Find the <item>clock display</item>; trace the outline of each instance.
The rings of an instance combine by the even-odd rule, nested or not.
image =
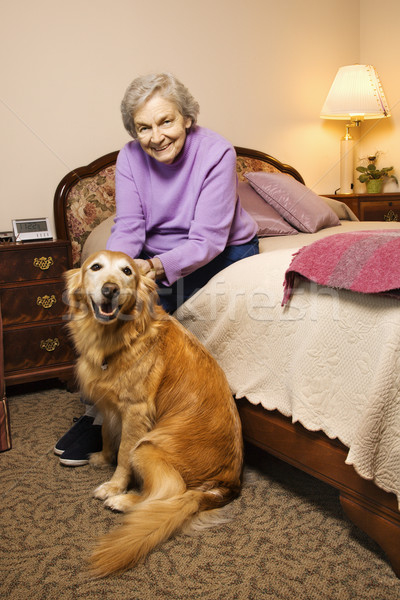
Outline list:
[[[48,227],[46,221],[26,221],[22,222],[17,222],[16,224],[18,233],[27,233],[47,231]]]
[[[12,221],[13,225],[14,235],[16,242],[43,241],[52,239],[48,218],[32,218],[30,219],[15,219]]]

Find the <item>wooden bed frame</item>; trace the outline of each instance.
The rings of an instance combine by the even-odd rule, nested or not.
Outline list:
[[[337,440],[331,440],[321,432],[315,433],[307,430],[299,424],[293,424],[290,420],[276,411],[270,412],[259,406],[254,406],[244,399],[239,399],[237,403],[242,423],[245,440],[290,464],[327,483],[339,490],[340,501],[344,511],[351,521],[378,543],[385,552],[396,574],[400,578],[400,516],[395,495],[384,492],[371,481],[367,481],[358,475],[353,467],[345,464],[348,449]],[[56,191],[54,201],[56,232],[59,239],[72,239],[67,217],[68,196],[77,183],[101,173],[104,169],[114,165],[118,152],[112,152],[83,167],[77,168],[63,178]],[[293,168],[262,152],[237,147],[238,163],[238,173],[248,159],[253,171],[258,161],[272,170],[289,174],[304,184],[302,176]]]

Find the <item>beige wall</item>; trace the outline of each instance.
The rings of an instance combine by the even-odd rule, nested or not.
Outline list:
[[[54,191],[60,179],[70,170],[123,145],[128,139],[120,121],[119,106],[124,90],[132,78],[144,72],[170,70],[184,81],[201,104],[200,124],[217,130],[234,144],[263,150],[296,167],[303,175],[308,185],[320,193],[331,192],[339,186],[339,139],[343,132],[342,123],[321,121],[319,113],[338,66],[366,60],[377,66],[389,98],[394,103],[399,96],[399,80],[396,75],[397,58],[393,48],[399,16],[398,0],[387,0],[398,17],[381,19],[377,32],[360,6],[367,5],[373,13],[371,0],[283,0],[203,0],[199,2],[183,0],[115,0],[112,4],[107,0],[15,0],[3,7],[0,31],[2,65],[0,115],[3,143],[1,149],[1,203],[0,230],[8,230],[13,217],[52,216]],[[369,133],[362,144],[376,144],[400,165],[396,143],[396,117]]]
[[[378,163],[382,166],[395,166],[396,174],[400,181],[400,75],[398,65],[400,50],[399,24],[400,20],[400,4],[398,0],[385,0],[384,7],[385,18],[382,22],[376,20],[375,15],[377,6],[375,0],[361,0],[360,27],[360,63],[373,64],[378,71],[391,112],[391,117],[387,119],[366,122],[361,125],[358,143],[355,150],[355,162],[372,154],[378,150],[381,154]],[[385,183],[384,191],[398,191],[399,187],[394,182]],[[365,187],[356,181],[357,189],[364,191]]]

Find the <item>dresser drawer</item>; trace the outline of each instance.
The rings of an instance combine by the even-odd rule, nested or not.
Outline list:
[[[73,348],[65,324],[61,324],[37,326],[25,327],[22,329],[11,329],[3,331],[4,355],[4,368],[6,376],[14,371],[19,371],[33,368],[37,368],[60,364],[68,362],[73,362],[75,358]]]
[[[365,193],[357,194],[343,194],[327,195],[327,197],[343,202],[350,208],[361,221],[398,221],[400,224],[400,193],[389,193],[369,194]]]
[[[66,306],[63,301],[63,294],[65,287],[63,282],[58,281],[50,283],[43,283],[35,285],[21,285],[0,290],[0,295],[3,323],[4,327],[14,324],[34,322],[41,322],[56,319],[60,319],[66,310]]]
[[[2,248],[0,268],[0,283],[27,281],[48,279],[60,277],[63,272],[68,269],[68,248],[64,245],[41,246],[38,244],[25,246],[22,253],[19,248],[11,246],[10,249]]]
[[[58,377],[64,380],[73,377],[75,354],[69,335],[64,317],[67,308],[63,301],[65,285],[63,274],[72,265],[71,244],[66,240],[55,240],[29,243],[8,243],[0,244],[0,317],[3,334],[3,347],[4,367],[1,371],[0,387],[22,383]]]
[[[366,202],[360,201],[359,210],[360,220],[371,221],[400,221],[400,201],[388,201]]]

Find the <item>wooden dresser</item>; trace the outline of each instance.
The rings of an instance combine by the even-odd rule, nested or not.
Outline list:
[[[362,194],[348,194],[324,195],[327,197],[335,199],[345,203],[355,214],[361,221],[400,221],[400,192],[398,193]]]
[[[62,273],[72,265],[70,242],[61,240],[20,244],[10,243],[0,244],[0,327],[4,366],[1,370],[2,386],[56,377],[67,380],[73,375],[74,351],[68,337],[65,318],[66,306],[63,300],[64,283]]]

